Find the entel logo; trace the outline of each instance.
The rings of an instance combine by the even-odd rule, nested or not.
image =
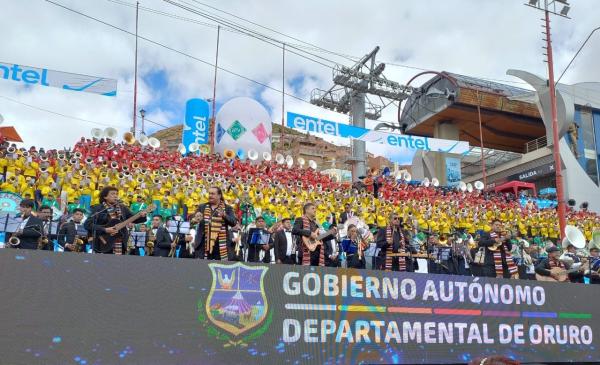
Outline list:
[[[3,73],[2,78],[8,80],[9,78],[14,81],[20,81],[24,82],[28,84],[37,84],[39,83],[44,86],[50,86],[47,80],[47,69],[43,69],[41,74],[35,70],[25,69],[21,68],[18,64],[14,64],[10,68],[6,66],[0,65],[0,69]],[[21,77],[19,80],[19,75]]]
[[[204,133],[206,130],[206,117],[202,116],[202,117],[198,116],[194,116],[191,118],[193,118],[196,124],[195,125],[195,129],[192,134],[194,135],[195,139],[195,143],[204,144],[207,142],[206,139],[206,133]]]
[[[321,133],[333,136],[339,136],[338,123],[330,122],[319,119],[305,119],[299,116],[294,118],[294,128],[301,129],[318,133]]]

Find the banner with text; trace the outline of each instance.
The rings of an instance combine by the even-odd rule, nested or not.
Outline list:
[[[116,96],[117,90],[117,80],[99,77],[64,72],[15,64],[11,64],[0,62],[0,79],[8,80],[20,83],[26,85],[34,85],[49,86],[74,91],[100,94],[106,96]]]
[[[209,143],[209,129],[210,123],[209,121],[210,115],[208,102],[202,99],[191,99],[186,102],[185,124],[182,133],[182,143],[188,152],[190,144],[195,143],[200,145]]]
[[[396,148],[401,148],[413,150],[419,150],[450,153],[455,154],[463,154],[469,152],[469,142],[457,141],[415,136],[391,133],[380,131],[376,131],[349,125],[312,117],[291,112],[287,112],[287,126],[291,128],[308,132],[319,133],[335,137],[352,138],[374,143],[384,144]]]
[[[459,184],[461,180],[461,160],[457,158],[446,157],[445,161],[446,169],[446,177],[448,186],[455,186]]]
[[[0,249],[0,287],[3,299],[0,320],[5,336],[0,336],[0,348],[7,349],[2,356],[2,363],[52,364],[77,362],[110,364],[123,362],[141,364],[260,364],[275,363],[312,364],[335,363],[463,363],[477,357],[497,354],[512,357],[523,362],[600,362],[598,334],[600,330],[600,308],[591,296],[599,289],[589,285],[345,269],[313,268],[294,266],[128,256],[96,255],[5,249]]]

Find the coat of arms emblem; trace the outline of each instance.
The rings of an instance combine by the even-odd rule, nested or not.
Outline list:
[[[263,279],[268,268],[259,266],[247,266],[240,262],[233,264],[212,263],[208,265],[212,275],[212,285],[205,303],[205,307],[207,318],[212,324],[236,337],[260,325],[268,315],[268,304],[264,289]]]

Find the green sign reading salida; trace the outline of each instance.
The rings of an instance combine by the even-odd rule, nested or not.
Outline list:
[[[597,318],[600,314],[594,300],[576,299],[591,297],[597,288],[584,285],[404,273],[314,268],[280,265],[250,265],[243,263],[145,257],[51,253],[6,249],[0,251],[0,269],[3,298],[0,320],[9,336],[0,336],[0,347],[13,349],[2,356],[7,363],[72,363],[75,358],[80,363],[207,364],[334,363],[461,363],[480,356],[505,355],[524,362],[600,361],[594,334],[600,330]]]

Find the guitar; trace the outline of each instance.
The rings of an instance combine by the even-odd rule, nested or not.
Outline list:
[[[302,236],[302,240],[304,244],[309,250],[310,252],[314,252],[318,246],[322,245],[323,244],[322,239],[334,233],[335,233],[335,229],[333,228],[325,232],[319,235],[318,235],[317,239],[313,239],[310,237],[306,237]],[[318,227],[315,231],[315,233],[318,233]]]
[[[551,276],[540,275],[536,273],[536,281],[557,282],[564,282],[568,280],[568,274],[576,272],[583,271],[586,265],[581,265],[579,268],[567,270],[559,267],[557,267],[550,269],[550,272],[558,278],[556,279]]]
[[[98,252],[106,252],[110,251],[113,247],[114,243],[118,242],[118,237],[116,237],[122,229],[139,218],[142,214],[151,212],[156,209],[156,205],[152,204],[146,208],[141,210],[137,213],[124,221],[119,221],[116,219],[111,219],[108,224],[105,225],[104,228],[112,228],[116,230],[116,233],[112,234],[104,233],[102,234],[98,233],[96,243],[99,244]]]

